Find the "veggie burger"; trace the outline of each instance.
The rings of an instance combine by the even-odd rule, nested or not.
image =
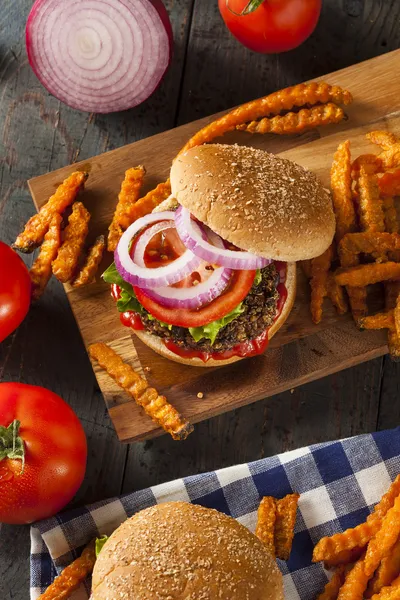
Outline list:
[[[171,196],[152,213],[135,221],[124,233],[115,252],[115,261],[102,276],[110,284],[123,324],[132,327],[141,340],[158,353],[175,361],[198,366],[212,366],[225,364],[262,353],[271,338],[287,319],[294,302],[296,287],[296,261],[320,256],[331,244],[335,229],[335,220],[329,193],[313,173],[290,161],[251,147],[232,145],[209,144],[193,148],[177,157],[171,169]]]

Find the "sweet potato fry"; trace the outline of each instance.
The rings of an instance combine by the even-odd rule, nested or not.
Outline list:
[[[332,86],[323,82],[313,82],[305,84],[301,84],[275,92],[267,96],[247,103],[238,107],[204,127],[191,138],[182,149],[181,153],[186,151],[190,148],[207,143],[220,136],[235,129],[238,125],[273,115],[277,115],[282,111],[290,111],[294,106],[298,107],[320,103],[324,104],[331,102],[338,104],[348,104],[352,102],[351,93],[337,86]]]
[[[348,309],[347,299],[344,292],[344,288],[338,285],[332,272],[329,272],[328,275],[326,285],[327,294],[330,299],[332,303],[335,307],[338,314],[341,315],[347,313]]]
[[[118,198],[118,202],[114,214],[113,219],[109,227],[109,231],[107,247],[108,251],[114,252],[121,236],[123,232],[131,223],[130,216],[131,210],[139,198],[140,192],[146,171],[144,167],[140,165],[136,167],[128,169],[125,173],[125,177],[122,183],[120,192]]]
[[[340,552],[336,555],[330,560],[324,561],[324,565],[325,569],[331,569],[340,566],[352,566],[361,556],[365,551],[365,547],[356,547],[349,550],[344,550]]]
[[[74,279],[71,285],[76,288],[89,284],[95,281],[95,276],[99,265],[102,259],[105,246],[105,239],[103,235],[99,235],[92,246],[89,250],[85,261],[78,274]]]
[[[379,503],[375,506],[374,510],[368,517],[366,522],[344,532],[335,534],[332,536],[322,538],[317,544],[314,549],[312,558],[313,562],[326,561],[333,561],[338,555],[346,550],[351,550],[355,548],[363,548],[381,527],[382,519],[394,504],[395,500],[400,493],[400,475],[398,475],[390,487],[388,491],[381,499]]]
[[[347,267],[355,266],[354,261],[355,256],[361,253],[370,254],[385,252],[392,252],[400,250],[400,235],[396,233],[380,232],[362,232],[349,234],[344,237],[339,245],[338,251],[342,266]]]
[[[367,549],[365,557],[365,573],[371,578],[381,562],[390,552],[396,543],[400,535],[400,496],[397,496],[393,506],[388,510],[387,514],[383,517],[381,527],[369,543]]]
[[[73,206],[72,212],[68,220],[68,224],[65,230],[65,236],[56,258],[53,262],[52,267],[53,273],[60,282],[65,283],[72,278],[77,268],[80,255],[83,249],[86,237],[88,233],[88,223],[90,219],[90,214],[81,202],[76,202]]]
[[[39,212],[29,219],[23,231],[17,238],[12,247],[23,252],[29,253],[42,243],[46,232],[49,226],[50,221],[55,213],[61,214],[66,208],[74,202],[79,192],[84,186],[84,184],[88,177],[88,174],[84,172],[74,172],[58,187],[56,191],[50,198],[46,204],[42,206]]]
[[[393,310],[387,311],[364,317],[359,320],[359,325],[360,329],[365,330],[390,329],[390,330],[394,329],[394,315]]]
[[[394,203],[394,199],[392,195],[383,197],[383,205],[385,226],[385,230],[390,233],[399,233],[399,225],[398,221],[396,208]]]
[[[297,507],[300,495],[296,493],[287,495],[283,498],[276,501],[276,512],[275,535],[275,544],[276,556],[281,559],[287,561],[290,555],[294,534],[294,529],[296,521]]]
[[[330,174],[332,195],[334,211],[336,216],[336,239],[338,243],[345,234],[352,232],[356,230],[356,216],[352,198],[351,179],[351,167],[350,142],[346,141],[339,146],[334,156]]]
[[[56,212],[52,218],[47,232],[44,237],[44,240],[38,256],[30,269],[30,276],[32,284],[32,297],[35,301],[41,296],[52,274],[52,263],[57,255],[61,242],[61,229],[62,216]]]
[[[325,586],[323,591],[317,598],[317,600],[337,600],[339,591],[345,580],[346,570],[346,566],[339,566],[335,571],[332,577]]]
[[[363,167],[366,174],[371,175],[378,173],[382,168],[382,161],[377,155],[373,154],[363,154],[356,158],[353,162],[351,166],[351,172],[353,180],[357,180],[360,174],[361,167]]]
[[[400,278],[400,264],[390,261],[385,263],[379,263],[365,264],[343,269],[344,268],[339,268],[335,273],[335,279],[339,285],[350,285],[356,287],[362,287],[379,282],[396,279]]]
[[[95,544],[93,540],[83,551],[81,556],[64,569],[62,572],[47,589],[44,593],[39,596],[38,600],[65,600],[69,598],[74,590],[75,591],[92,571],[96,560],[95,549]]]
[[[262,497],[258,510],[257,516],[258,518],[255,533],[258,538],[262,541],[272,556],[275,557],[275,549],[274,536],[276,520],[276,499],[270,496]]]
[[[387,131],[380,130],[376,130],[366,134],[366,138],[371,142],[379,146],[385,150],[390,149],[395,143],[396,145],[397,140],[395,135]]]
[[[330,268],[333,255],[333,248],[332,245],[320,256],[312,259],[311,264],[311,277],[310,281],[311,291],[311,301],[310,308],[313,322],[317,324],[321,321],[322,315],[322,307],[324,298],[327,294],[327,285],[328,273]]]
[[[380,178],[379,176],[378,182],[381,194],[385,196],[395,196],[400,195],[400,168],[395,171],[389,172],[384,173]]]
[[[89,354],[92,359],[96,360],[99,364],[118,385],[134,398],[138,405],[142,407],[148,416],[168,433],[176,440],[184,440],[193,430],[193,426],[168,402],[164,396],[160,396],[156,390],[148,386],[147,381],[137,374],[131,366],[124,362],[120,356],[113,351],[110,347],[103,343],[97,343],[89,346]]]
[[[345,118],[345,114],[342,108],[333,103],[328,103],[314,107],[301,109],[299,112],[290,112],[282,116],[278,115],[270,118],[265,117],[258,121],[253,121],[239,125],[235,128],[239,130],[251,133],[257,133],[261,134],[270,133],[283,135],[298,134],[310,129],[325,125],[338,123]]]
[[[168,179],[167,181],[158,185],[158,186],[136,202],[130,209],[128,217],[130,223],[132,223],[139,218],[148,214],[162,202],[170,196],[171,192],[170,180]]]
[[[379,146],[383,149],[379,157],[384,167],[388,168],[392,168],[400,166],[400,144],[396,137],[392,133],[385,131],[374,131],[366,134],[367,139],[373,143]]]
[[[400,597],[400,575],[392,583],[392,584],[383,588],[379,593],[372,596],[372,600],[398,600]]]
[[[390,585],[400,573],[400,540],[398,540],[392,549],[391,553],[383,559],[374,576],[369,583],[365,597],[369,598],[375,594],[377,594],[386,586]]]
[[[377,176],[373,174],[369,174],[364,165],[360,166],[360,175],[358,180],[359,190],[359,215],[361,228],[365,231],[372,231],[383,232],[385,229],[384,216]]]
[[[346,576],[345,581],[340,590],[338,596],[338,600],[362,600],[363,596],[368,584],[369,578],[365,571],[365,558],[360,558]]]

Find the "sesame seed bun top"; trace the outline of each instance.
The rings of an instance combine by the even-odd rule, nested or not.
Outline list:
[[[94,568],[92,588],[92,600],[119,600],[124,597],[139,600],[153,600],[158,597],[173,600],[221,600],[283,600],[282,577],[274,560],[260,541],[245,527],[230,517],[211,509],[182,502],[171,502],[154,506],[138,513],[126,521],[115,531],[102,549]]]
[[[258,255],[277,260],[294,261],[308,259],[322,254],[332,242],[335,230],[335,221],[330,194],[313,173],[290,161],[251,147],[234,145],[210,144],[193,148],[176,158],[171,169],[171,178],[172,195],[198,219],[222,237],[238,247]]]

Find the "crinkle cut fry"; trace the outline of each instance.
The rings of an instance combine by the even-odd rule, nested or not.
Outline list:
[[[352,198],[351,177],[351,166],[350,143],[348,140],[339,145],[334,155],[330,176],[332,194],[333,206],[336,217],[336,239],[338,243],[345,234],[352,232],[356,230],[356,215]]]
[[[381,130],[376,130],[366,134],[366,138],[371,142],[379,146],[385,150],[390,149],[393,145],[397,143],[397,139],[395,135],[387,131]]]
[[[310,129],[330,124],[336,124],[344,119],[345,114],[342,108],[333,103],[328,103],[314,107],[301,109],[299,112],[290,112],[282,116],[278,115],[270,118],[265,117],[258,121],[253,121],[239,125],[235,128],[239,130],[251,133],[265,134],[270,133],[282,135],[298,134]]]
[[[276,501],[276,507],[277,511],[276,515],[275,532],[275,546],[276,556],[282,560],[286,561],[289,559],[294,535],[294,529],[296,521],[297,508],[300,495],[297,493],[285,495],[285,497]]]
[[[79,192],[83,187],[88,177],[88,173],[78,171],[73,173],[58,187],[56,191],[50,198],[47,203],[42,206],[39,212],[29,219],[23,231],[17,238],[12,247],[22,252],[30,253],[42,243],[45,234],[49,226],[50,221],[55,212],[61,214],[66,208],[74,202]]]
[[[394,504],[383,518],[381,527],[369,543],[367,549],[365,557],[365,564],[364,568],[367,575],[371,578],[374,573],[383,559],[388,555],[396,543],[400,535],[400,496],[396,496]]]
[[[369,285],[376,283],[400,278],[400,263],[389,261],[385,263],[378,263],[364,264],[348,268],[339,268],[335,273],[335,278],[338,284],[341,285],[357,287],[363,288]]]
[[[99,364],[117,384],[134,398],[138,405],[142,407],[148,416],[168,433],[176,440],[184,440],[193,430],[193,426],[168,402],[164,396],[160,396],[154,388],[149,387],[147,383],[131,366],[124,362],[117,353],[104,343],[97,343],[89,346],[89,355],[99,363]]]
[[[95,276],[99,265],[102,259],[105,247],[105,240],[104,235],[99,235],[89,250],[85,261],[78,274],[72,282],[72,286],[76,288],[89,284],[95,281]]]
[[[385,232],[385,227],[384,216],[377,176],[374,174],[369,174],[365,166],[361,164],[358,182],[359,196],[359,215],[361,228],[365,231]]]
[[[399,225],[397,217],[397,213],[395,205],[393,196],[387,196],[383,198],[383,205],[385,225],[385,230],[390,233],[399,233]]]
[[[383,559],[372,579],[370,580],[365,597],[369,598],[375,594],[377,594],[385,587],[389,585],[393,582],[400,572],[400,540],[399,538],[393,547],[391,553]]]
[[[145,196],[140,199],[130,208],[128,218],[130,223],[132,223],[141,217],[152,212],[157,206],[171,195],[171,190],[170,181],[169,179],[165,182],[158,184],[156,188],[147,193]]]
[[[276,520],[276,499],[270,496],[262,497],[258,510],[257,517],[257,522],[255,534],[263,543],[272,556],[275,557],[275,550],[274,535]]]
[[[140,190],[143,184],[144,177],[146,172],[144,166],[140,165],[129,169],[125,172],[125,176],[121,186],[117,204],[112,221],[109,227],[109,232],[107,246],[108,251],[114,252],[119,240],[124,230],[126,230],[131,223],[129,215],[132,207],[138,200],[140,196]]]
[[[331,578],[327,583],[323,591],[317,598],[317,600],[337,600],[339,591],[345,580],[346,571],[346,567],[343,565],[337,568]]]
[[[358,178],[360,174],[361,167],[363,167],[366,174],[371,175],[378,173],[382,170],[382,162],[378,155],[372,154],[362,154],[354,160],[351,166],[351,171],[352,179],[356,181],[358,187]]]
[[[391,330],[394,329],[394,310],[389,310],[387,311],[364,317],[359,320],[359,325],[360,329],[364,330],[364,329],[368,330],[387,329]]]
[[[90,213],[81,202],[75,202],[72,208],[72,212],[68,220],[68,224],[65,230],[64,240],[52,265],[53,273],[60,282],[65,283],[72,279],[77,268],[80,255],[83,249],[86,237],[88,233],[88,225],[90,218]]]
[[[361,556],[365,551],[365,547],[356,547],[349,550],[344,550],[340,552],[336,555],[330,560],[324,561],[324,565],[325,569],[331,569],[340,566],[346,566],[353,565]]]
[[[207,143],[229,131],[234,130],[238,125],[272,115],[278,115],[282,110],[290,111],[293,107],[311,104],[334,102],[336,104],[349,104],[353,101],[350,92],[337,86],[332,86],[323,82],[313,82],[305,84],[301,84],[278,91],[259,99],[251,101],[236,108],[206,126],[194,135],[181,150],[179,154],[184,152],[193,147]]]
[[[322,538],[314,548],[312,562],[327,561],[333,560],[341,552],[355,548],[360,548],[364,547],[380,528],[382,519],[394,504],[396,498],[400,493],[400,475],[398,475],[380,501],[374,508],[373,512],[368,516],[366,522],[344,532],[335,534],[332,536]]]
[[[375,131],[365,134],[368,140],[382,148],[382,153],[378,156],[385,168],[394,168],[400,166],[400,143],[394,134],[386,131]]]
[[[347,299],[346,298],[343,287],[337,284],[333,273],[329,271],[326,284],[327,295],[336,309],[337,313],[341,315],[347,313],[348,309]]]
[[[386,587],[382,588],[379,593],[372,596],[372,600],[398,600],[400,597],[400,576],[398,576],[392,583],[391,585]]]
[[[61,242],[61,230],[62,216],[56,212],[52,218],[47,232],[45,236],[38,255],[29,272],[32,284],[32,298],[35,300],[39,299],[52,275],[52,263],[57,255]]]
[[[81,584],[92,571],[96,560],[95,549],[95,544],[93,540],[83,551],[81,556],[64,569],[61,574],[57,577],[44,593],[39,596],[38,600],[67,600],[71,595]]]
[[[369,578],[365,571],[365,558],[363,557],[357,561],[352,569],[347,573],[344,584],[342,586],[339,591],[338,600],[362,600],[363,596],[368,584]]]
[[[338,250],[339,256],[343,267],[351,267],[357,265],[356,259],[359,253],[372,254],[379,252],[392,252],[400,250],[400,234],[396,233],[380,232],[373,232],[369,231],[367,232],[355,233],[349,234],[344,237],[339,245]]]
[[[328,274],[331,264],[333,256],[333,248],[332,245],[320,256],[312,259],[311,264],[311,277],[310,281],[311,293],[311,301],[310,308],[313,322],[317,324],[321,321],[322,315],[322,310],[324,297],[327,295],[327,284]]]

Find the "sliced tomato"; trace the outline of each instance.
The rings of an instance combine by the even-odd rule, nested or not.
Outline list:
[[[223,317],[233,310],[248,294],[253,284],[256,273],[255,269],[250,271],[234,271],[231,281],[227,289],[224,293],[209,304],[197,310],[181,309],[169,308],[162,306],[155,301],[147,297],[143,290],[134,286],[134,290],[137,298],[143,307],[158,320],[166,323],[187,328],[192,327],[199,327],[210,323]]]

